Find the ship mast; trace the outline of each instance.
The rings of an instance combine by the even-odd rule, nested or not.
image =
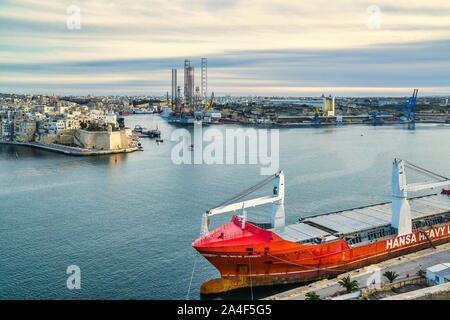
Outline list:
[[[397,236],[409,234],[412,232],[412,225],[411,210],[408,202],[407,195],[408,191],[414,192],[427,189],[432,189],[450,184],[450,179],[419,167],[410,163],[405,160],[395,158],[393,163],[392,182],[392,219],[391,224],[393,228],[397,229]],[[441,180],[441,181],[429,183],[430,182],[421,183],[407,184],[406,179],[405,166],[421,173]]]

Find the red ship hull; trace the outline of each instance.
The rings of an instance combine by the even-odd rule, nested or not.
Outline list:
[[[228,223],[211,231],[207,235],[196,240],[192,246],[220,271],[222,278],[209,280],[203,283],[200,290],[202,294],[218,293],[249,286],[259,286],[288,283],[302,283],[332,277],[347,271],[355,269],[391,258],[420,250],[430,246],[450,242],[450,223],[431,228],[425,231],[414,230],[411,234],[391,238],[353,247],[349,247],[345,240],[341,239],[320,244],[301,244],[285,240],[269,230],[264,230],[246,221],[244,230],[241,226],[241,221],[234,215],[232,220]]]

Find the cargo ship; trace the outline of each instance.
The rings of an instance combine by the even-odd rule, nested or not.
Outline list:
[[[405,160],[395,159],[393,163],[392,180],[392,201],[383,203],[313,216],[299,219],[295,224],[285,225],[284,198],[284,173],[281,171],[217,207],[206,211],[203,215],[201,236],[191,244],[197,251],[219,270],[221,278],[208,280],[201,285],[200,292],[204,294],[215,294],[244,287],[294,283],[303,283],[333,277],[345,272],[429,247],[449,242],[450,236],[450,199],[448,190],[424,196],[408,198],[407,193],[446,186],[450,183],[449,179],[412,164]],[[263,223],[250,222],[247,218],[246,208],[273,203],[271,222]],[[406,184],[405,167],[435,178],[433,182]],[[274,180],[273,195],[244,201],[236,202],[262,186]],[[241,210],[242,214],[234,214],[230,222],[209,231],[210,217],[225,212],[235,212]]]

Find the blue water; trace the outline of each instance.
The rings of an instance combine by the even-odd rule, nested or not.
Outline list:
[[[169,142],[170,134],[174,128],[155,115],[126,116],[126,125],[132,128],[137,124],[151,128],[158,126],[165,141],[158,146],[154,140],[142,140],[144,151],[127,154],[93,157],[74,157],[21,147],[0,146],[0,299],[186,299],[195,258],[197,262],[189,298],[200,299],[199,286],[206,280],[219,276],[218,271],[192,249],[190,243],[199,236],[202,213],[263,178],[258,165],[174,165],[171,160],[171,151],[176,142]],[[391,163],[394,157],[402,158],[450,177],[450,129],[450,125],[416,125],[414,130],[401,126],[370,126],[356,125],[337,128],[293,128],[280,130],[280,167],[286,172],[286,211],[288,223],[294,223],[299,217],[390,200]],[[81,290],[68,290],[66,268],[70,265],[78,265],[81,270]],[[269,222],[271,209],[267,206],[248,210],[249,219]],[[244,289],[235,293],[214,297],[219,298],[250,298],[250,290]],[[230,220],[231,214],[225,214],[212,220],[213,227]],[[273,290],[264,288],[254,291],[255,298],[270,294]],[[272,190],[270,185],[258,194],[267,194]],[[215,126],[221,131],[234,126]],[[408,174],[408,179],[419,179],[412,173]]]

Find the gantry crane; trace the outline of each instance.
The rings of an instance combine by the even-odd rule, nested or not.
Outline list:
[[[206,101],[205,109],[210,111],[211,109],[212,111],[212,107],[214,99],[214,92],[212,92],[211,98],[208,102],[207,98]]]
[[[397,109],[403,109],[403,112],[406,119],[406,121],[415,122],[415,107],[417,98],[418,90],[419,89],[414,89],[413,91],[413,95],[411,96],[406,104],[401,105],[394,107]]]
[[[322,109],[321,111],[317,106],[314,112],[309,112],[310,114],[314,114],[314,124],[316,125],[320,125],[320,121],[319,117],[322,115],[323,117],[324,113],[326,116],[326,111],[325,113]],[[327,122],[327,117],[326,120]]]

